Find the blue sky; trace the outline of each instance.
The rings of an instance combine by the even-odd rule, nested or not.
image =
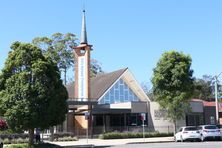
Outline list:
[[[222,71],[222,63],[221,59],[222,53],[222,1],[210,0],[122,0],[22,0],[18,1],[12,0],[0,1],[0,69],[4,67],[4,62],[10,49],[11,43],[15,41],[30,42],[34,37],[41,36],[49,36],[54,33],[58,32],[65,33],[70,32],[75,34],[79,37],[81,26],[81,19],[83,4],[85,2],[88,38],[88,42],[93,45],[92,58],[96,59],[102,63],[102,67],[107,73],[121,68],[128,67],[140,83],[144,82],[148,82],[150,88],[151,85],[152,70],[164,51],[172,50],[172,49],[184,52],[192,57],[192,67],[195,77],[201,77],[205,74],[213,75],[218,74]]]

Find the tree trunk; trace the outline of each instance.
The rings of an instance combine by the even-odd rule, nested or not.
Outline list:
[[[172,121],[174,122],[174,136],[176,134],[177,130],[177,125],[176,120]]]
[[[50,141],[53,141],[54,139],[54,126],[52,126],[51,128],[50,126],[50,130],[51,136],[50,137]]]
[[[34,144],[34,129],[32,128],[33,129],[29,129],[29,147],[32,148]]]
[[[67,77],[66,79],[67,75],[67,69],[65,67],[64,72],[64,82],[65,86],[67,82]]]

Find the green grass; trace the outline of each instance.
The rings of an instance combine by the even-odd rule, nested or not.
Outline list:
[[[4,146],[4,148],[29,148],[28,145],[29,144],[12,144]]]

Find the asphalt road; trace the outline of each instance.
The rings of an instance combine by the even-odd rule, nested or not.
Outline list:
[[[176,143],[173,142],[169,143],[154,143],[138,144],[130,144],[115,146],[109,148],[220,148],[222,147],[222,143],[221,141],[219,142],[215,142],[211,141],[209,142],[192,142],[178,143],[180,142]]]

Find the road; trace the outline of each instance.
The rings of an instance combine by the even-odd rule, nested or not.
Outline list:
[[[212,141],[208,142],[193,142],[177,143],[173,143],[175,142],[169,143],[154,143],[138,144],[130,144],[114,146],[113,146],[109,148],[218,148],[222,147],[222,143],[221,141],[219,142],[215,142]],[[106,148],[105,146],[104,148]]]

